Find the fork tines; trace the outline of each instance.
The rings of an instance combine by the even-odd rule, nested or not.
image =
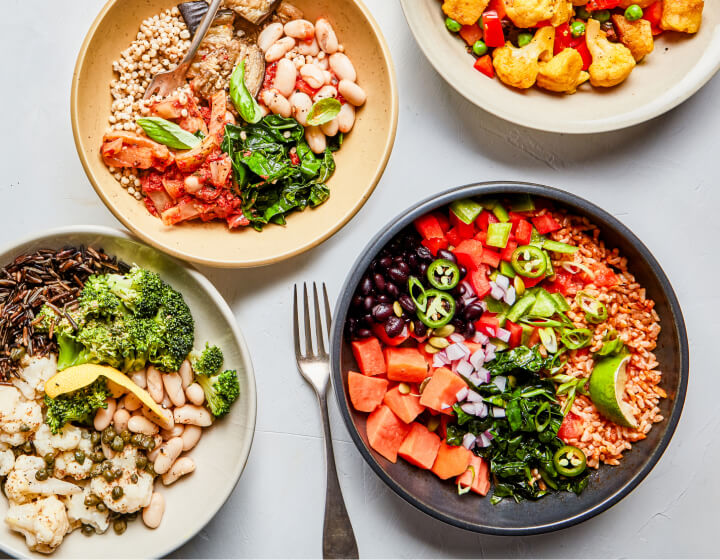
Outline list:
[[[322,317],[321,304],[316,283],[314,281],[312,285],[314,305],[314,321],[311,321],[310,302],[307,283],[303,283],[303,314],[304,348],[301,348],[300,337],[300,315],[298,305],[298,285],[294,285],[293,306],[293,329],[295,352],[298,357],[327,357],[327,353],[324,338],[327,337],[327,343],[329,348],[329,334],[331,322],[331,314],[326,285],[322,282],[322,288],[325,312],[324,325]],[[315,347],[313,350],[313,332],[315,340]]]

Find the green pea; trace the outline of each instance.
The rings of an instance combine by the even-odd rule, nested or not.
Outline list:
[[[577,18],[585,20],[589,19],[591,17],[591,13],[583,6],[578,6],[580,7],[576,7],[576,14],[575,14]]]
[[[47,470],[48,469],[40,469],[36,471],[35,476],[36,480],[41,481],[47,480],[49,478],[49,474]]]
[[[127,528],[127,522],[123,519],[117,519],[113,524],[113,528],[115,532],[115,533],[120,534],[124,533]]]
[[[629,21],[635,21],[641,19],[643,16],[643,11],[641,7],[637,4],[633,4],[626,9],[625,14],[625,18]]]
[[[462,27],[462,25],[458,22],[453,19],[448,17],[445,21],[446,28],[451,32],[456,33],[460,31]]]
[[[601,23],[604,23],[610,20],[611,15],[609,10],[600,10],[598,11],[592,12],[591,16],[594,20],[595,19]]]
[[[575,21],[571,24],[570,29],[573,37],[578,38],[585,34],[586,30],[586,26],[583,22]]]
[[[124,491],[122,487],[118,486],[117,486],[112,489],[111,495],[112,499],[116,501],[122,498],[124,494]]]
[[[527,45],[532,41],[533,37],[534,36],[530,33],[520,33],[518,36],[518,45],[519,47],[523,47]]]
[[[76,450],[74,454],[75,461],[81,465],[85,462],[86,456],[84,452],[80,450]]]
[[[488,48],[486,44],[483,40],[479,40],[474,43],[473,47],[473,51],[475,55],[479,56],[479,57],[484,55],[488,52]]]

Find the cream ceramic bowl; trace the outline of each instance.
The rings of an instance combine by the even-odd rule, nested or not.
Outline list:
[[[182,293],[191,310],[196,323],[196,345],[210,340],[222,348],[225,356],[225,367],[237,370],[240,384],[240,396],[227,416],[205,430],[202,439],[190,455],[197,465],[195,472],[166,488],[157,480],[155,487],[165,497],[166,509],[161,525],[155,530],[148,529],[139,519],[129,525],[124,535],[116,535],[111,527],[105,534],[86,537],[78,530],[67,536],[51,558],[157,558],[168,554],[189,540],[207,524],[223,505],[232,492],[243,470],[250,452],[256,419],[256,391],[253,369],[248,349],[230,308],[212,284],[196,270],[149,247],[114,229],[94,226],[76,226],[40,233],[0,250],[0,264],[4,265],[22,253],[43,248],[60,248],[70,245],[82,245],[100,248],[124,261],[156,271],[170,284]],[[3,521],[9,504],[3,494],[0,498],[0,548],[9,554],[21,557],[30,555],[45,558],[49,556],[29,552],[21,535],[10,530]]]
[[[76,147],[85,170],[96,191],[106,205],[121,222],[146,242],[174,256],[209,266],[241,268],[270,264],[304,252],[327,239],[350,220],[370,196],[384,171],[393,146],[397,126],[398,106],[396,79],[389,51],[379,27],[361,0],[292,0],[310,20],[325,15],[332,22],[345,49],[358,70],[358,82],[368,93],[368,103],[359,111],[356,124],[336,156],[337,170],[329,182],[331,198],[319,207],[289,216],[287,226],[269,226],[260,234],[250,228],[229,232],[225,224],[194,222],[178,226],[166,227],[123,189],[106,168],[100,156],[100,147],[110,111],[111,99],[108,85],[113,78],[112,63],[134,38],[143,20],[177,4],[177,0],[110,0],[95,20],[80,50],[72,82],[71,115]]]
[[[463,96],[481,108],[511,122],[531,128],[547,131],[572,134],[601,132],[619,129],[649,120],[666,112],[680,104],[701,88],[720,69],[720,1],[706,0],[701,31],[696,35],[668,33],[660,37],[655,44],[655,51],[635,68],[628,80],[615,88],[597,89],[585,84],[573,95],[554,94],[534,87],[524,92],[505,86],[497,79],[491,80],[473,68],[474,57],[466,52],[464,41],[456,35],[449,33],[445,27],[441,4],[438,0],[401,0],[406,19],[419,45],[430,62],[444,79]]]

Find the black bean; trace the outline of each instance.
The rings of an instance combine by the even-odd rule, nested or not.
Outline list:
[[[385,322],[384,327],[386,334],[390,337],[396,337],[402,334],[404,326],[403,320],[392,314]]]
[[[389,317],[393,314],[393,309],[391,305],[381,303],[374,307],[372,313],[375,320],[379,322],[383,322]]]
[[[367,295],[372,291],[373,287],[372,282],[369,277],[364,277],[361,282],[360,286],[360,290],[363,295]]]
[[[408,279],[409,273],[400,268],[400,264],[398,266],[390,268],[388,274],[391,280],[397,284],[401,284],[405,283]]]
[[[421,246],[416,249],[416,253],[421,259],[426,260],[433,260],[433,257],[431,253],[426,247],[422,246]]]
[[[468,322],[463,333],[466,338],[471,338],[475,335],[476,331],[476,330],[475,326],[473,322]]]
[[[414,254],[410,254],[409,256],[408,254],[407,262],[410,268],[414,270],[415,269],[416,269],[419,264],[419,262],[418,257]]]
[[[352,301],[351,305],[356,308],[362,307],[364,299],[361,295],[355,295],[352,299]]]
[[[403,309],[409,313],[416,313],[416,306],[411,297],[406,294],[401,294],[398,300]]]
[[[400,291],[396,285],[392,283],[387,283],[386,290],[387,292],[392,298],[396,299],[400,296]]]
[[[459,268],[460,277],[461,279],[465,277],[467,273],[467,269],[463,266],[461,265],[457,268]]]
[[[482,315],[484,311],[482,307],[479,302],[474,302],[467,306],[463,312],[463,316],[466,320],[471,321],[475,321],[479,319]]]
[[[452,252],[445,249],[440,249],[437,253],[438,258],[447,260],[454,263],[457,263],[457,260],[455,256]]]
[[[365,297],[364,302],[364,306],[365,310],[369,311],[375,306],[376,302],[374,297],[370,295],[369,295]]]
[[[390,256],[385,256],[378,261],[379,266],[383,269],[385,270],[389,268],[391,266],[392,262],[392,258],[388,257]]]
[[[389,296],[385,294],[380,294],[382,295],[377,296],[376,300],[380,303],[390,303],[393,301],[392,300]]]
[[[427,333],[427,327],[423,322],[418,319],[414,321],[414,332],[416,336],[422,337],[426,335]]]
[[[421,263],[418,269],[420,276],[424,278],[427,274],[427,272],[429,265],[426,263]]]
[[[373,276],[373,281],[375,286],[379,292],[381,292],[385,291],[386,287],[386,282],[384,276],[378,273]]]
[[[356,336],[359,338],[367,338],[372,336],[372,331],[369,330],[364,328],[361,328],[356,331]]]
[[[368,313],[364,315],[362,319],[366,327],[372,327],[375,325],[375,321],[373,318],[371,313]]]

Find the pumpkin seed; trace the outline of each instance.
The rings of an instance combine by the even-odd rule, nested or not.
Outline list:
[[[398,390],[401,394],[406,395],[410,393],[411,389],[409,385],[405,383],[400,383],[398,386]]]
[[[421,393],[422,394],[425,388],[429,382],[431,378],[432,377],[428,377],[423,380],[419,387],[419,393]]]
[[[433,417],[428,421],[427,428],[429,431],[434,432],[438,428],[440,424],[440,420],[435,417]]]
[[[432,331],[432,335],[435,337],[439,337],[444,338],[449,336],[455,332],[455,327],[450,324],[437,328]]]
[[[433,346],[429,344],[426,344],[424,348],[426,352],[430,354],[434,354],[440,352],[440,349]]]
[[[450,344],[448,340],[444,338],[437,336],[433,336],[428,341],[430,345],[441,350],[447,348]]]
[[[393,308],[394,312],[397,317],[402,317],[403,313],[402,305],[398,302],[400,301],[395,301],[393,305]]]
[[[516,275],[513,281],[516,293],[517,296],[521,296],[524,294],[525,290],[525,284],[523,280],[520,275]]]

